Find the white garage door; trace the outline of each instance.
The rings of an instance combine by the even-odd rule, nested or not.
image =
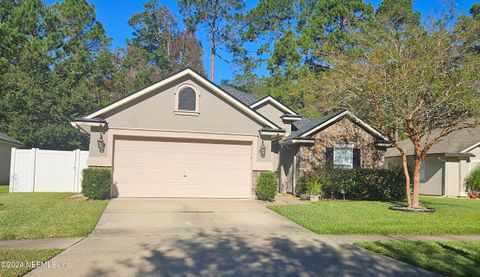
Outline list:
[[[115,142],[114,165],[114,178],[113,195],[120,197],[197,197],[220,198],[251,198],[251,144],[246,144],[199,141],[177,141],[118,139]]]

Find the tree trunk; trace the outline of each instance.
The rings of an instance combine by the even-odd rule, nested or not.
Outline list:
[[[408,169],[407,157],[406,153],[402,153],[402,164],[404,172],[405,178],[405,184],[407,203],[409,207],[410,207],[412,203],[411,199],[410,182],[410,177]]]
[[[210,78],[213,83],[214,81],[214,61],[215,53],[213,51],[215,50],[212,50],[212,52],[210,56]]]
[[[214,81],[214,66],[216,50],[215,41],[215,32],[216,31],[212,30],[211,39],[210,44],[211,42],[211,47],[210,64],[210,79],[213,83]]]
[[[422,162],[422,158],[416,155],[415,158],[415,163],[413,175],[413,193],[412,202],[410,206],[408,207],[415,208],[420,208],[419,199],[419,195],[420,175],[420,170]]]

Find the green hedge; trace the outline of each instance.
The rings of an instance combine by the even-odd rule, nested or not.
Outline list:
[[[340,199],[344,198],[341,191],[344,190],[346,199],[363,200],[396,201],[404,199],[406,195],[405,188],[405,179],[402,168],[397,169],[323,169],[303,176],[300,181],[300,193],[305,192],[306,185],[313,179],[321,180],[322,185],[322,194],[325,198]]]
[[[87,168],[83,170],[82,187],[82,193],[86,196],[92,199],[106,199],[110,198],[110,192],[112,181],[111,171],[109,169],[95,168]]]
[[[271,201],[273,201],[277,192],[279,182],[278,179],[277,173],[273,172],[262,172],[258,178],[257,180],[257,184],[256,191],[257,195],[260,200]]]

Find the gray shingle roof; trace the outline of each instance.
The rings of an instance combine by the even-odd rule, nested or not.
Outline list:
[[[310,119],[306,117],[302,117],[301,119],[292,123],[297,130],[298,130],[305,126],[311,122],[311,119]]]
[[[16,146],[23,146],[25,145],[21,142],[2,133],[0,133],[0,142],[2,142]]]
[[[237,89],[227,85],[223,84],[219,86],[225,91],[246,105],[249,106],[254,103],[258,101],[258,98],[251,94]]]
[[[297,130],[292,132],[288,137],[283,140],[289,140],[298,138],[303,134],[319,125],[340,114],[346,111],[342,108],[341,110],[334,112],[329,113],[319,118],[315,119],[303,118],[300,120],[293,123]]]
[[[445,137],[439,142],[433,145],[428,153],[429,154],[443,154],[447,153],[451,154],[456,153],[460,153],[470,147],[480,142],[480,125],[474,128],[462,129],[451,133]],[[406,150],[407,155],[413,155],[413,145],[409,139],[407,139],[400,142],[401,147]],[[401,156],[397,149],[393,147],[387,150],[385,156],[390,157]]]

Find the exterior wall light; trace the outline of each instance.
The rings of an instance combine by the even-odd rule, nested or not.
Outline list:
[[[97,145],[100,153],[104,153],[106,144],[103,138],[103,136],[104,135],[100,134],[99,139],[97,141]]]
[[[260,154],[261,158],[265,158],[266,154],[266,147],[263,140],[262,139],[262,143],[260,149]]]

